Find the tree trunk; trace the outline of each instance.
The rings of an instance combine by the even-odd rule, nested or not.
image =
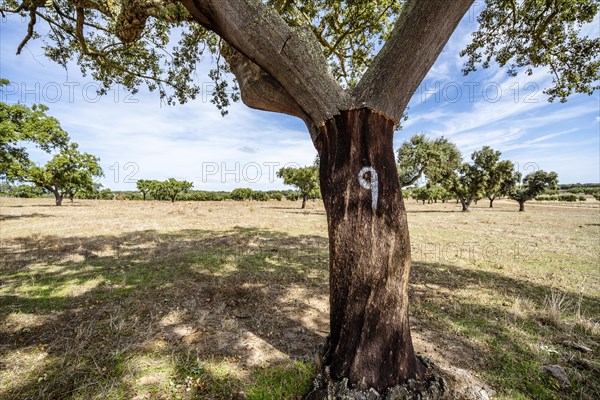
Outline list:
[[[525,210],[525,202],[523,201],[519,201],[519,212],[524,212]]]
[[[466,201],[464,199],[460,199],[460,202],[462,206],[462,211],[464,212],[468,212],[470,211],[469,208],[471,204],[472,200]]]
[[[303,195],[302,204],[301,209],[305,209],[307,201],[307,197],[308,197],[307,195]]]
[[[146,193],[144,192],[142,192],[143,196],[143,201],[147,200],[146,199]]]
[[[328,219],[330,258],[330,348],[325,361],[330,367],[331,377],[335,380],[348,379],[350,385],[361,383],[380,391],[417,377],[422,377],[423,367],[415,356],[409,328],[408,303],[408,281],[411,262],[408,224],[393,152],[393,122],[367,109],[345,111],[325,123],[315,143],[320,155],[320,171],[321,189]]]
[[[493,203],[495,199],[495,197],[489,197],[490,202],[489,204],[489,208],[493,208]]]
[[[57,206],[61,206],[62,204],[63,196],[58,193],[59,192],[54,192],[55,200],[56,207]]]

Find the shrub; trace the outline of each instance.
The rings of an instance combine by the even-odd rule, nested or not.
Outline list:
[[[292,201],[297,201],[299,198],[300,200],[300,193],[295,191],[286,191],[284,195],[287,200]]]
[[[43,189],[38,187],[29,185],[20,185],[13,188],[13,196],[21,198],[35,198],[40,197],[44,194]]]
[[[99,194],[99,199],[104,200],[113,200],[114,196],[114,195],[110,189],[103,189],[105,190],[101,190]]]
[[[560,201],[571,202],[575,202],[578,200],[578,196],[577,196],[573,194],[568,194],[570,195],[562,195],[558,196],[558,200]]]
[[[231,193],[230,197],[232,200],[239,201],[249,200],[253,197],[252,196],[253,191],[251,189],[247,188],[237,188],[239,189],[234,189]]]
[[[141,194],[137,193],[129,193],[125,195],[125,198],[128,200],[142,200],[143,198]]]
[[[270,198],[274,200],[281,201],[282,201],[283,195],[281,192],[273,192],[269,193]]]
[[[266,201],[270,200],[270,197],[268,193],[261,191],[253,191],[251,195],[252,200],[261,201]]]

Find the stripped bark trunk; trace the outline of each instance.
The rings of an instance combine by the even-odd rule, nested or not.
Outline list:
[[[422,375],[422,368],[415,356],[410,334],[408,310],[408,282],[411,260],[407,220],[393,152],[393,122],[367,109],[343,111],[340,116],[330,119],[321,130],[316,145],[320,155],[320,169],[321,189],[328,219],[330,258],[330,351],[326,360],[334,380],[348,379],[350,384],[361,384],[381,390]]]

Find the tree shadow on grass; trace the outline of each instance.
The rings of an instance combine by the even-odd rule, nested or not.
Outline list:
[[[62,207],[66,208],[71,207],[90,207],[90,204],[74,203],[64,202],[62,206],[57,206],[54,204],[42,203],[44,204],[2,204],[0,208],[38,208],[43,207],[59,209]]]
[[[306,390],[313,372],[307,364],[290,362],[294,359],[304,360],[320,345],[328,331],[328,240],[318,236],[291,236],[277,232],[248,228],[237,228],[227,232],[185,230],[169,233],[146,231],[113,236],[71,237],[41,236],[4,242],[0,274],[0,399],[73,399],[78,398],[143,399],[166,397],[211,399],[299,399]],[[579,303],[578,293],[566,292],[494,272],[442,264],[417,263],[413,268],[411,294],[414,336],[418,339],[416,351],[435,354],[450,366],[479,372],[491,385],[538,399],[566,398],[589,399],[600,398],[598,369],[581,370],[564,361],[577,355],[560,345],[565,337],[593,347],[592,362],[597,364],[600,336],[551,324],[539,314],[553,293]],[[544,363],[566,364],[574,387],[560,390],[538,369]],[[581,296],[582,309],[594,319],[599,317],[600,303],[597,297]],[[524,304],[521,308],[514,306],[518,299]],[[546,347],[557,351],[544,353]]]
[[[590,330],[573,323],[576,318],[569,319],[578,307],[589,321],[600,321],[600,297],[587,296],[515,278],[497,272],[464,268],[453,265],[436,263],[415,263],[411,273],[411,295],[412,312],[417,340],[417,349],[441,358],[441,362],[451,367],[466,368],[479,372],[487,383],[497,388],[502,388],[509,395],[540,399],[568,398],[573,399],[600,399],[600,358],[596,355],[600,349],[600,334],[598,329]],[[566,368],[571,379],[572,388],[560,389],[557,384],[542,371],[541,366],[550,364],[560,364]],[[585,355],[590,362],[591,368],[582,368],[576,361],[582,359],[582,354],[561,344],[566,340],[582,342],[594,348],[592,355]],[[558,315],[553,314],[552,299],[562,299],[563,306]]]
[[[438,213],[442,214],[449,213],[455,213],[462,212],[459,210],[417,210],[411,209],[406,212],[410,214],[413,213]]]
[[[0,221],[16,220],[20,219],[35,218],[47,218],[56,217],[53,215],[37,213],[31,213],[33,214],[19,215],[0,215]]]
[[[310,381],[312,370],[304,364],[291,364],[290,360],[308,358],[327,334],[328,315],[324,307],[328,294],[326,239],[314,236],[294,237],[262,230],[238,229],[227,233],[187,230],[166,234],[149,231],[121,235],[78,238],[39,237],[35,240],[19,239],[5,243],[0,291],[0,359],[4,360],[0,374],[0,399],[34,398],[55,399],[103,397],[108,398],[145,398],[153,393],[168,396],[180,395],[184,398],[252,398],[295,398],[300,396]],[[279,379],[271,387],[260,388],[260,380]]]

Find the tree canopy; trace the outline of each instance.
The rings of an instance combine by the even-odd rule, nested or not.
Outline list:
[[[279,0],[163,1],[114,1],[92,0],[81,2],[62,0],[49,1],[1,0],[0,7],[3,13],[17,13],[29,19],[28,27],[16,52],[21,52],[28,42],[47,32],[44,50],[49,58],[64,66],[70,61],[77,61],[84,73],[90,74],[104,85],[105,91],[116,82],[134,91],[142,85],[159,92],[168,102],[184,102],[197,96],[202,87],[195,78],[199,60],[211,56],[216,62],[209,75],[215,84],[214,101],[222,110],[239,97],[237,86],[227,73],[233,71],[242,85],[250,70],[263,75],[263,86],[270,89],[275,101],[283,102],[282,86],[294,97],[294,91],[255,54],[255,50],[230,34],[242,23],[259,23],[245,20],[254,16],[252,9],[265,15],[260,24],[273,25],[284,24],[300,37],[300,50],[329,66],[335,80],[355,95],[367,89],[360,80],[374,82],[368,70],[376,74],[389,67],[374,61],[403,48],[398,41],[410,13],[432,2],[413,0],[358,1],[346,2],[315,0],[296,2]],[[463,54],[468,57],[463,71],[468,74],[479,66],[487,68],[495,61],[513,75],[524,69],[531,75],[536,67],[548,67],[553,76],[553,86],[547,90],[551,100],[558,98],[563,100],[573,92],[592,93],[598,86],[600,39],[580,35],[581,26],[592,21],[598,10],[598,0],[522,1],[487,0],[485,8],[478,17],[479,27]],[[247,105],[268,108],[264,101],[256,103],[249,87]],[[461,1],[460,18],[472,1]],[[398,119],[407,104],[403,103],[393,117]],[[448,20],[455,18],[448,10],[442,10]],[[270,49],[261,48],[266,57],[272,56]],[[316,73],[315,68],[304,66],[308,73]],[[252,64],[252,68],[239,68],[243,63]],[[263,29],[263,35],[267,41],[271,35]],[[416,86],[408,89],[411,96]],[[280,57],[271,57],[278,63]]]
[[[459,167],[461,163],[461,154],[457,147],[446,138],[429,139],[422,134],[412,136],[409,141],[405,141],[398,150],[397,155],[398,169],[398,173],[401,184],[404,187],[412,185],[416,182],[424,175],[432,182],[440,182],[444,180],[451,174],[453,170]]]
[[[516,75],[522,68],[526,68],[526,73],[532,75],[535,67],[548,67],[553,77],[553,86],[545,90],[551,102],[557,98],[564,102],[570,94],[577,92],[591,94],[598,88],[600,39],[596,37],[591,38],[580,34],[580,29],[583,23],[592,21],[598,12],[599,0],[548,0],[544,1],[534,0],[515,1],[497,0],[486,0],[486,7],[478,17],[479,29],[473,35],[473,40],[461,54],[468,57],[464,70],[465,74],[476,70],[478,64],[487,69],[494,59],[501,67],[507,67],[509,74]]]
[[[30,159],[24,144],[29,143],[48,153],[55,149],[65,148],[69,140],[68,134],[62,129],[58,120],[46,114],[48,107],[40,104],[35,104],[30,107],[22,104],[8,104],[0,101],[0,177],[9,180],[19,180],[33,164]],[[2,80],[1,84],[7,84],[9,81]]]

